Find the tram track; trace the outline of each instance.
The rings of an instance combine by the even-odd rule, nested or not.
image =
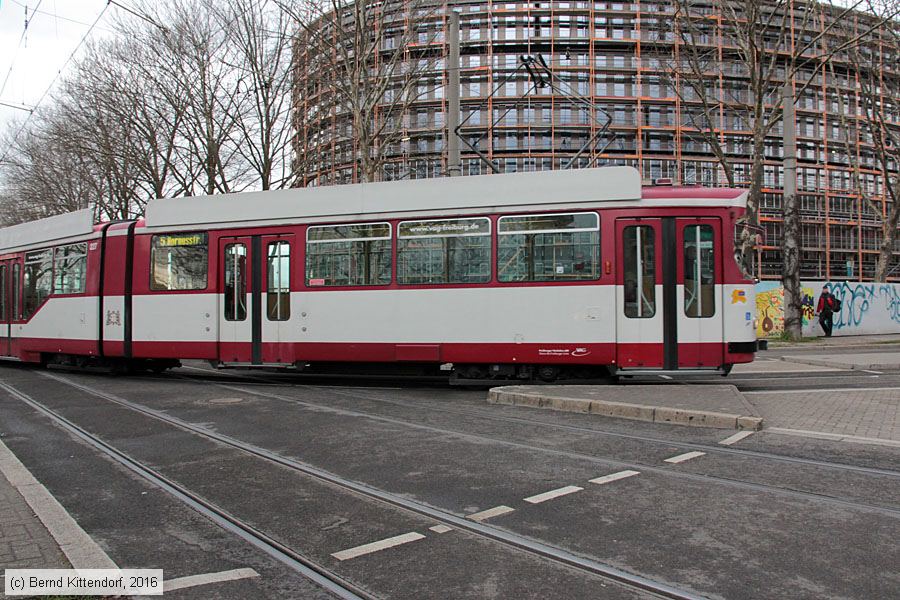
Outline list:
[[[709,453],[765,459],[785,463],[819,467],[864,474],[900,478],[900,471],[783,455],[755,450],[750,450],[724,446],[680,441],[644,435],[626,433],[588,427],[550,422],[523,417],[501,416],[482,410],[470,410],[430,405],[428,409],[440,412],[504,423],[521,424],[609,437]],[[332,387],[287,383],[255,381],[260,378],[244,376],[250,385],[265,385],[324,391],[337,395],[413,409],[423,409],[421,404],[390,399]],[[324,407],[328,405],[320,405],[304,400],[302,402]],[[177,375],[185,379],[195,379],[191,376]],[[363,415],[370,415],[362,411],[355,411]],[[200,380],[212,382],[209,377]]]
[[[376,600],[375,596],[339,576],[325,567],[313,561],[196,494],[192,493],[188,488],[166,477],[159,472],[136,460],[32,397],[1,381],[0,388],[48,418],[62,428],[129,471],[158,487],[226,530],[244,540],[260,550],[343,600]]]
[[[600,577],[633,590],[656,597],[683,600],[702,600],[706,597],[652,579],[616,568],[593,559],[552,546],[531,538],[493,527],[399,495],[348,479],[312,465],[182,420],[160,411],[49,373],[39,373],[45,377],[188,432],[244,452],[252,456],[306,475],[368,499],[448,525],[471,534],[588,574]],[[341,598],[370,600],[375,596],[220,508],[104,441],[51,408],[7,383],[0,382],[0,388],[34,409],[116,462],[166,491],[229,531],[234,533],[295,570],[315,581]]]
[[[774,493],[782,496],[825,503],[841,507],[872,512],[895,518],[900,517],[900,508],[851,500],[832,495],[763,483],[745,481],[716,475],[676,470],[632,461],[603,458],[581,452],[553,449],[528,443],[506,440],[459,430],[442,428],[389,417],[292,398],[280,395],[216,383],[212,384],[230,390],[295,404],[344,415],[369,418],[378,421],[449,435],[464,437],[482,443],[487,442],[570,459],[585,461],[618,469],[633,469],[706,484],[715,483],[747,491]],[[149,415],[214,439],[221,434],[215,433],[159,411],[106,392],[48,373],[42,375],[105,400],[120,404],[139,412],[147,411]],[[297,462],[260,447],[223,435],[223,443],[244,445],[251,450],[255,449],[289,463]],[[364,489],[376,489],[364,485]],[[191,381],[189,377],[180,378]]]

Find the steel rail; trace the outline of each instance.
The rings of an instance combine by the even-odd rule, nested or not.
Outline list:
[[[759,458],[781,462],[798,464],[866,474],[900,478],[900,471],[813,459],[724,446],[672,440],[645,435],[631,434],[575,425],[548,422],[520,417],[500,416],[479,410],[467,410],[429,405],[429,410],[474,417],[496,421],[533,425],[631,440],[706,452]],[[421,404],[383,398],[342,389],[338,390],[328,386],[260,381],[253,381],[261,378],[249,375],[239,375],[250,380],[249,385],[262,385],[313,389],[320,390],[339,395],[399,406],[406,408],[424,408]],[[186,379],[201,379],[179,374],[178,377]],[[233,373],[225,376],[240,377]]]
[[[125,454],[83,428],[19,390],[1,381],[0,388],[50,419],[64,429],[125,468],[153,484],[231,533],[239,537],[343,600],[375,600],[375,596],[353,584],[229,513],[190,491],[186,488]]]
[[[642,435],[625,433],[574,425],[547,422],[521,417],[499,416],[478,410],[464,410],[442,407],[428,406],[432,410],[498,421],[541,426],[582,433],[589,433],[692,450],[700,450],[710,453],[714,453],[753,457],[782,462],[799,464],[866,474],[900,478],[900,471],[855,465],[800,457],[796,457],[753,450],[690,442],[677,441]],[[333,393],[410,408],[422,408],[421,405],[383,398],[378,398],[363,394],[341,390],[328,390]],[[330,389],[324,386],[306,386],[318,389]]]
[[[712,482],[748,490],[768,492],[796,498],[828,503],[849,508],[871,511],[894,517],[900,517],[900,508],[871,504],[843,499],[835,496],[760,483],[750,482],[714,475],[673,470],[640,463],[604,458],[578,452],[554,449],[521,442],[500,439],[469,432],[421,424],[392,417],[387,417],[347,408],[338,408],[328,405],[255,390],[249,390],[231,385],[206,381],[208,383],[234,391],[251,394],[341,414],[365,417],[370,419],[423,430],[469,438],[547,454],[608,465],[618,468],[636,469],[694,481],[707,483]],[[187,377],[182,377],[188,381],[196,382],[197,380]],[[78,385],[71,382],[65,382],[71,385]],[[351,397],[366,397],[349,395]]]
[[[706,597],[578,555],[533,539],[486,525],[399,495],[348,479],[312,465],[188,422],[160,411],[50,373],[40,372],[42,376],[190,432],[218,442],[361,495],[455,527],[459,529],[579,570],[608,579],[643,592],[649,592],[659,597],[680,600],[704,600]],[[0,387],[9,390],[14,389],[0,381]],[[29,404],[39,405],[35,400],[29,398]],[[16,396],[25,396],[16,390]],[[44,410],[53,411],[40,405]]]

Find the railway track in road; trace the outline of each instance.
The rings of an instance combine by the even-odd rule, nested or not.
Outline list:
[[[476,434],[460,429],[448,429],[346,408],[337,408],[331,405],[293,398],[268,392],[250,390],[225,384],[214,384],[226,389],[338,413],[363,417],[399,425],[470,438],[481,442],[485,441],[571,459],[588,461],[615,468],[641,470],[697,482],[721,484],[741,490],[759,491],[879,513],[894,518],[900,517],[900,507],[868,503],[827,494],[770,484],[740,480],[718,475],[673,470],[643,463],[603,458],[584,453],[544,447],[528,443],[500,439]],[[703,448],[713,451],[808,465],[822,466],[874,476],[900,477],[897,471],[787,457],[775,454],[680,442],[676,444],[664,439],[603,431],[601,435],[620,436],[637,441],[646,441],[689,449]],[[48,373],[45,376],[100,398],[117,403],[185,428],[189,428],[202,435],[215,439],[219,434],[183,421],[160,411],[144,406],[80,383]],[[296,462],[254,445],[223,436],[223,443],[243,445],[251,452],[257,451],[276,461]],[[343,390],[336,391],[330,388],[321,388],[340,395],[372,400],[369,396]],[[479,411],[472,411],[470,415],[482,419],[487,418]],[[548,425],[543,422],[524,419],[530,425]],[[598,433],[590,428],[583,428],[587,433]],[[516,417],[495,417],[503,419],[519,419]],[[403,406],[415,407],[404,402]],[[316,468],[304,464],[308,469]],[[203,379],[202,383],[211,383]]]
[[[702,600],[703,596],[575,554],[539,541],[462,517],[384,490],[353,481],[303,462],[283,456],[264,448],[210,430],[171,416],[163,412],[52,374],[41,373],[46,377],[107,401],[188,432],[244,452],[258,458],[301,473],[371,500],[435,520],[440,523],[593,576],[597,576],[643,594],[663,598],[683,600]],[[56,411],[11,385],[0,381],[0,388],[47,417],[100,452],[166,491],[223,527],[282,562],[318,583],[341,598],[375,598],[372,594],[245,522],[192,492],[187,488],[124,453]]]
[[[128,470],[160,488],[226,530],[232,533],[343,600],[375,600],[375,596],[342,578],[322,565],[314,562],[297,552],[192,492],[187,488],[127,455],[62,415],[10,385],[0,382],[0,388],[50,419],[65,430]]]
[[[619,432],[583,426],[549,422],[525,417],[504,416],[485,410],[457,408],[429,405],[429,410],[504,423],[530,425],[580,433],[584,433],[708,453],[764,459],[791,464],[820,467],[863,474],[900,478],[900,471],[862,466],[850,464],[777,454],[768,452],[692,442],[672,440],[646,435]],[[353,391],[325,386],[314,386],[284,382],[267,381],[261,377],[249,375],[238,375],[229,373],[224,376],[231,378],[243,378],[244,384],[280,387],[289,387],[322,390],[333,394],[411,409],[421,409],[423,405]],[[215,374],[211,377],[178,375],[181,378],[223,385],[215,381]],[[281,401],[296,402],[327,408],[329,405],[279,396]],[[355,412],[362,416],[378,417],[357,409],[345,409]],[[445,433],[465,433],[446,429]]]

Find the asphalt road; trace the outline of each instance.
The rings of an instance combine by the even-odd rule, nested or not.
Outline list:
[[[116,377],[2,366],[0,380],[218,508],[375,598],[621,598],[666,596],[726,598],[894,598],[900,588],[900,449],[760,433],[725,448],[718,443],[732,432],[618,420],[486,404],[484,390],[458,390],[436,382],[304,379],[269,373],[215,373],[191,368],[160,376]],[[261,577],[177,591],[171,597],[329,598],[330,593],[78,440],[16,397],[0,388],[0,431],[7,445],[121,567],[165,568],[166,578],[252,566]],[[693,383],[733,383],[745,391],[900,387],[900,373],[837,372],[736,374],[728,378],[694,378]],[[397,544],[380,550],[365,546],[385,539]],[[679,463],[666,461],[691,452],[704,453]]]

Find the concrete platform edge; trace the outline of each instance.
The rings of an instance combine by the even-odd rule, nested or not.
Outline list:
[[[487,403],[521,406],[628,419],[681,425],[727,429],[745,429],[757,431],[763,428],[763,418],[756,416],[731,414],[709,411],[683,409],[668,407],[562,397],[542,394],[538,392],[528,393],[507,390],[503,387],[489,389]]]
[[[118,567],[100,547],[78,524],[65,509],[29,471],[4,443],[0,440],[0,471],[21,495],[56,542],[74,569],[117,569]]]

